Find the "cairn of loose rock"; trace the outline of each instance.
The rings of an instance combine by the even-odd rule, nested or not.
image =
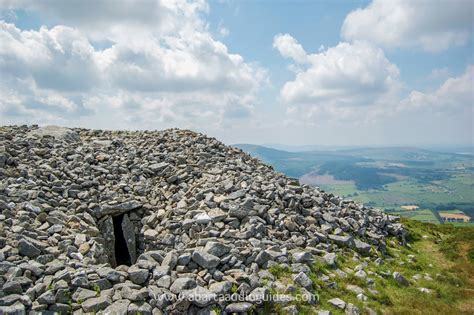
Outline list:
[[[287,267],[293,274],[294,283],[309,297],[308,303],[314,303],[313,284],[308,276],[309,266],[317,260],[333,265],[339,248],[349,248],[363,256],[384,249],[387,235],[403,237],[404,231],[397,218],[326,193],[287,177],[238,149],[225,145],[213,138],[190,131],[173,129],[162,131],[109,131],[29,126],[0,127],[0,314],[51,311],[62,313],[147,314],[210,314],[220,309],[222,314],[247,312],[259,307],[271,288],[278,286],[268,269],[275,265]],[[234,301],[221,298],[227,295],[246,296],[243,300]]]

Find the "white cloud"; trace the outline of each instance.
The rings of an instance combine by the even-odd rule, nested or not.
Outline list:
[[[452,1],[438,0],[425,1],[399,0],[374,0],[365,8],[356,10],[349,13],[344,22],[341,31],[342,37],[347,40],[368,40],[385,47],[418,47],[430,52],[442,51],[452,46],[465,45],[472,35],[474,6],[471,0],[456,0]]]
[[[0,69],[4,75],[23,79],[31,77],[39,88],[67,91],[73,91],[77,90],[84,91],[91,89],[99,80],[100,72],[94,56],[94,50],[86,38],[82,36],[74,29],[63,26],[57,26],[49,30],[43,27],[38,31],[21,31],[13,25],[0,22],[0,58]]]
[[[412,91],[407,98],[401,101],[398,109],[401,111],[410,110],[421,110],[431,112],[440,112],[444,114],[449,113],[460,113],[459,109],[467,108],[472,110],[474,106],[474,65],[469,65],[464,73],[460,76],[447,79],[441,86],[431,93],[428,92]]]
[[[398,87],[399,70],[396,66],[388,61],[382,50],[367,42],[341,43],[322,52],[307,55],[294,38],[287,35],[275,37],[274,46],[278,48],[282,56],[291,58],[297,63],[307,62],[306,67],[298,69],[294,80],[285,83],[281,91],[282,99],[289,104],[304,104],[312,106],[319,106],[325,104],[341,106],[368,105],[372,104],[389,93],[393,93]]]
[[[51,25],[66,25],[79,29],[90,38],[95,40],[108,39],[118,42],[145,40],[154,34],[175,34],[181,30],[187,28],[191,29],[202,28],[205,24],[198,14],[208,12],[208,4],[203,0],[188,1],[184,0],[142,0],[138,3],[133,0],[123,0],[119,2],[104,0],[94,1],[92,7],[90,1],[78,0],[63,1],[59,0],[46,0],[42,1],[28,0],[5,0],[0,3],[0,8],[7,12],[16,9],[28,10],[37,13]]]
[[[286,128],[297,127],[308,131],[310,141],[327,141],[331,139],[343,144],[351,143],[394,144],[407,143],[417,145],[421,143],[465,143],[472,142],[473,133],[474,87],[474,66],[469,66],[463,75],[446,79],[440,86],[432,91],[412,91],[407,97],[403,97],[403,92],[408,88],[400,81],[398,68],[388,60],[381,49],[366,41],[344,42],[320,52],[304,56],[293,52],[305,50],[287,34],[284,41],[292,45],[283,45],[275,40],[274,45],[280,52],[283,57],[291,58],[294,63],[291,68],[296,72],[294,79],[285,83],[280,92],[281,98],[287,109],[284,124]],[[435,76],[439,80],[449,75],[449,69],[441,68],[433,71],[427,79]]]
[[[273,47],[277,49],[283,57],[293,59],[295,62],[303,64],[308,62],[307,53],[303,48],[291,35],[287,34],[279,34],[274,37],[273,43]]]
[[[119,128],[144,128],[157,129],[174,126],[187,127],[205,131],[209,128],[220,128],[228,118],[237,119],[252,115],[257,93],[267,80],[266,71],[257,65],[246,62],[241,55],[231,53],[225,45],[212,37],[201,14],[207,12],[207,4],[202,1],[145,1],[139,5],[128,1],[112,6],[106,1],[99,1],[93,11],[82,1],[72,1],[66,5],[61,1],[20,1],[0,4],[6,9],[19,8],[33,10],[50,21],[63,24],[29,31],[21,30],[12,24],[0,22],[0,118],[1,123],[62,123],[92,127]],[[111,43],[102,49],[95,44],[97,40]]]

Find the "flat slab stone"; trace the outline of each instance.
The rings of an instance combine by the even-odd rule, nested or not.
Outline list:
[[[142,203],[138,201],[134,200],[130,201],[129,201],[113,205],[104,205],[98,208],[95,213],[96,217],[98,218],[102,217],[106,215],[113,215],[113,216],[121,214],[142,207]]]
[[[346,304],[344,301],[338,298],[334,298],[329,300],[328,299],[328,303],[338,308],[343,309],[345,308]]]
[[[246,302],[238,302],[236,303],[232,303],[226,306],[225,311],[228,313],[244,313],[250,310],[253,304]]]

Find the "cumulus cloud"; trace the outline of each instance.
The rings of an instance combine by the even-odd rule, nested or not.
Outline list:
[[[284,84],[280,91],[281,97],[287,109],[284,124],[288,128],[295,126],[313,131],[312,135],[330,133],[335,139],[339,135],[342,142],[346,141],[343,135],[348,135],[358,143],[368,141],[393,143],[394,139],[404,138],[408,143],[412,141],[432,141],[433,134],[440,142],[449,142],[453,137],[460,142],[472,141],[472,122],[474,103],[473,87],[474,77],[474,66],[468,66],[463,74],[449,78],[432,91],[420,91],[414,90],[403,96],[409,88],[401,82],[398,68],[387,59],[382,49],[366,41],[344,42],[316,53],[303,55],[294,51],[305,51],[290,35],[281,36],[275,36],[274,45],[283,57],[292,59],[296,73],[294,78]],[[441,68],[433,71],[427,78],[432,80],[434,74],[439,80],[450,75],[448,69]]]
[[[409,96],[401,101],[399,106],[399,110],[424,110],[429,112],[456,113],[460,113],[459,109],[465,109],[472,110],[474,106],[474,65],[469,65],[464,73],[457,77],[448,78],[441,86],[431,93],[429,92],[412,91]]]
[[[360,105],[369,105],[378,99],[394,91],[398,86],[399,69],[388,61],[382,50],[367,42],[357,41],[353,43],[341,43],[322,52],[313,54],[306,54],[303,48],[289,34],[275,37],[274,45],[280,52],[282,56],[293,59],[295,63],[306,62],[306,67],[299,69],[294,80],[285,83],[281,91],[281,97],[287,104],[321,105],[326,104],[347,106]]]
[[[420,91],[414,90],[405,97],[401,93],[393,95],[389,98],[371,105],[362,107],[350,106],[334,106],[326,103],[316,106],[308,106],[288,105],[285,126],[310,130],[309,141],[316,138],[323,142],[327,139],[346,145],[348,140],[355,144],[398,144],[403,143],[412,145],[440,143],[461,144],[472,143],[474,138],[473,120],[474,102],[473,86],[474,78],[474,65],[469,65],[464,73],[447,79],[436,88],[432,90]]]
[[[473,22],[472,18],[474,7],[473,2],[468,0],[457,0],[451,1],[437,0],[427,1],[393,0],[389,1],[383,0],[374,0],[365,8],[355,10],[348,14],[343,24],[341,31],[342,37],[347,40],[368,40],[384,47],[417,47],[430,52],[442,51],[450,47],[466,44],[472,35]]]
[[[66,91],[87,91],[99,82],[100,71],[96,62],[93,48],[88,41],[75,30],[69,27],[57,26],[49,30],[43,27],[38,31],[21,31],[12,24],[0,23],[0,58],[0,69],[4,74],[13,78],[22,79],[32,78],[36,84],[38,88],[42,88]]]
[[[295,62],[303,64],[307,62],[308,60],[306,51],[303,48],[291,35],[287,34],[279,34],[274,37],[273,47],[277,49],[283,57],[293,59]]]
[[[1,6],[8,10],[20,8],[33,11],[56,25],[35,30],[22,30],[11,24],[0,22],[0,102],[1,123],[14,123],[18,121],[34,123],[61,123],[112,128],[162,128],[176,126],[203,129],[207,127],[218,127],[229,117],[236,119],[250,115],[259,89],[267,80],[266,71],[258,65],[246,62],[242,56],[230,52],[225,45],[212,37],[201,15],[207,13],[207,4],[202,1],[144,1],[137,5],[128,0],[111,6],[108,1],[94,2],[94,10],[90,10],[87,1],[70,1],[67,5],[62,1],[49,0],[44,2],[30,1],[3,2]],[[110,44],[100,47],[95,41],[105,41]]]

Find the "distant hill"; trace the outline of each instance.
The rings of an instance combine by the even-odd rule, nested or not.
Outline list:
[[[466,214],[474,217],[474,155],[460,154],[459,148],[453,148],[440,152],[424,148],[404,147],[344,148],[338,149],[304,150],[300,152],[281,150],[258,145],[236,144],[235,146],[271,165],[278,171],[292,177],[299,178],[301,182],[320,187],[330,192],[404,215],[431,222],[439,222],[438,211],[462,211]],[[402,206],[418,205],[419,211],[405,211]]]

